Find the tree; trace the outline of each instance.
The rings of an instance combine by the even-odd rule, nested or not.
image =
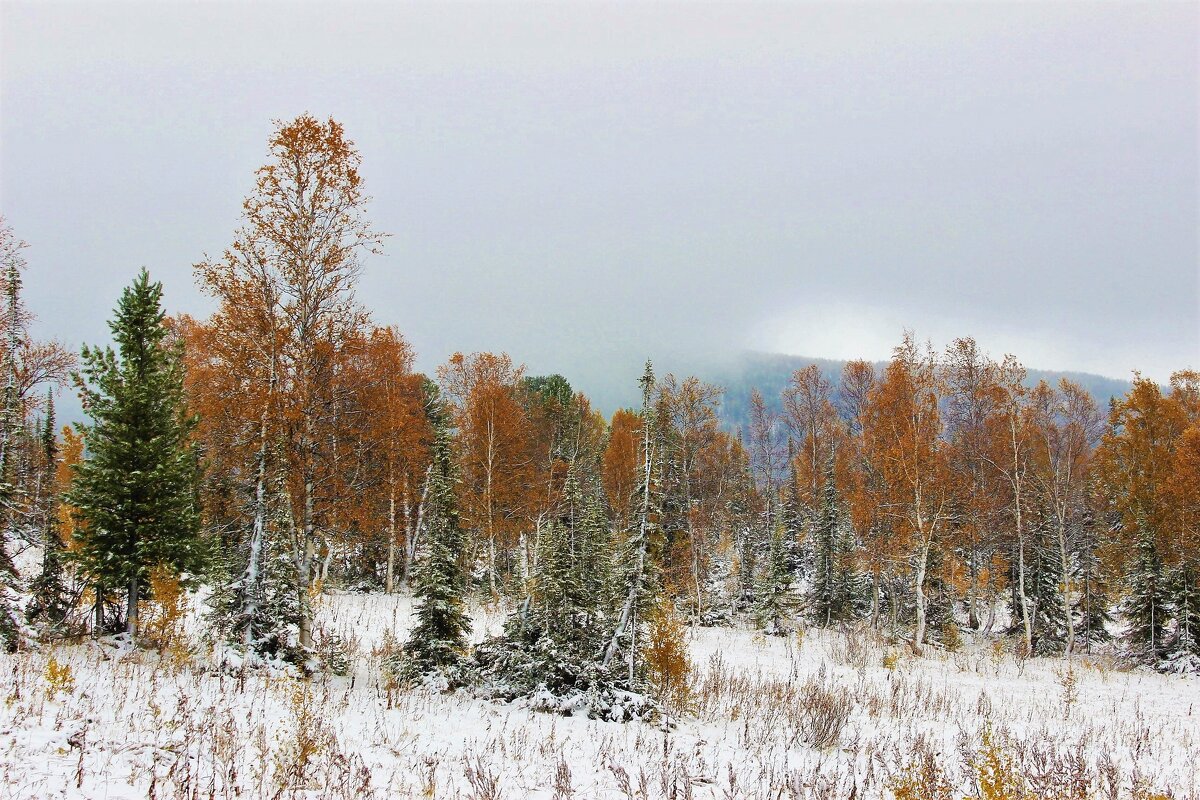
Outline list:
[[[436,389],[430,385],[430,422],[434,432],[431,461],[426,484],[423,520],[424,545],[416,567],[414,594],[420,600],[415,610],[416,622],[405,645],[402,674],[411,681],[430,673],[449,670],[459,663],[466,653],[471,625],[464,606],[469,581],[461,563],[466,539],[460,523],[456,493],[459,476],[452,450],[449,414],[436,395]]]
[[[477,534],[477,542],[485,546],[489,586],[493,597],[499,596],[503,576],[511,572],[503,563],[518,541],[519,534],[528,521],[532,504],[533,472],[532,431],[527,417],[517,395],[517,387],[523,375],[523,367],[514,367],[509,356],[482,353],[466,356],[456,352],[438,372],[443,389],[453,405],[458,435],[460,461],[463,479],[463,523]]]
[[[68,498],[87,525],[76,531],[78,563],[96,587],[124,587],[126,594],[126,629],[131,637],[138,633],[138,603],[151,567],[165,566],[177,574],[197,571],[204,563],[204,546],[198,535],[199,519],[196,504],[196,452],[187,439],[196,422],[184,409],[182,353],[180,342],[170,342],[161,305],[162,289],[143,269],[132,285],[123,292],[110,327],[120,355],[110,347],[82,349],[83,372],[76,377],[85,409],[93,423],[84,428],[91,456],[79,465]]]
[[[889,545],[906,563],[916,608],[916,623],[912,640],[913,650],[919,654],[924,644],[928,620],[928,599],[926,584],[931,565],[930,554],[947,525],[952,494],[944,450],[940,439],[942,428],[938,407],[938,383],[936,358],[930,348],[919,348],[910,334],[906,334],[871,396],[864,420],[864,446],[871,462],[880,473],[881,505],[890,519],[895,536]]]
[[[778,481],[785,449],[780,444],[778,428],[779,415],[768,408],[760,392],[752,388],[750,402],[749,447],[750,465],[764,501],[764,530],[772,530],[778,508]]]
[[[633,410],[619,409],[612,415],[608,439],[603,456],[602,480],[606,496],[613,513],[615,529],[623,536],[631,526],[636,505],[640,460],[639,455],[639,443],[642,438],[641,417]]]
[[[1176,549],[1179,554],[1179,566],[1174,590],[1177,613],[1177,635],[1174,644],[1178,650],[1200,656],[1200,422],[1193,422],[1180,437],[1175,450],[1175,466],[1166,489],[1167,499],[1172,509],[1173,525],[1177,533]]]
[[[794,575],[788,550],[788,532],[781,520],[772,534],[764,572],[756,594],[755,613],[759,625],[770,635],[784,635],[789,632],[788,621],[795,608],[796,602],[793,592]]]
[[[299,609],[299,645],[312,648],[312,611],[308,592],[318,576],[316,559],[326,543],[321,518],[332,513],[346,488],[332,450],[337,447],[345,402],[337,393],[351,390],[336,378],[347,347],[365,325],[368,317],[353,296],[362,251],[378,252],[384,235],[373,230],[366,216],[367,198],[360,170],[362,158],[340,124],[303,115],[288,123],[278,121],[269,142],[270,162],[256,171],[256,187],[243,203],[243,225],[222,257],[195,265],[201,286],[221,302],[216,321],[230,336],[226,365],[246,391],[245,416],[256,416],[257,447],[247,473],[255,475],[254,506],[244,581],[255,582],[267,535],[284,537],[294,566],[293,590]],[[267,524],[270,486],[280,486],[290,518],[282,531],[269,531]],[[271,471],[278,471],[284,480],[274,480]]]
[[[0,291],[4,297],[0,318],[0,379],[3,395],[0,399],[0,648],[15,649],[26,633],[19,609],[26,590],[12,560],[12,550],[20,540],[44,542],[48,536],[45,487],[44,442],[38,443],[44,436],[29,419],[40,401],[34,390],[47,383],[54,387],[62,384],[75,362],[73,355],[54,342],[37,342],[29,335],[29,326],[33,319],[25,307],[21,293],[26,265],[23,252],[28,247],[0,217]]]
[[[998,381],[999,366],[981,351],[973,338],[954,339],[946,351],[944,363],[946,437],[950,467],[958,477],[959,491],[955,499],[954,535],[966,567],[968,627],[978,629],[980,625],[978,605],[982,589],[981,578],[990,572],[989,566],[997,548],[997,538],[993,532],[1002,525],[999,519],[1001,492],[996,491],[996,477],[988,462],[990,424],[1001,398]]]
[[[809,509],[815,509],[820,504],[824,472],[827,465],[836,455],[845,431],[832,400],[833,386],[821,373],[819,367],[813,364],[795,372],[788,387],[783,391],[784,422],[798,444],[794,467],[796,477],[794,489],[803,505]]]
[[[1058,560],[1057,570],[1065,584],[1061,597],[1066,636],[1065,653],[1069,659],[1074,648],[1075,626],[1073,621],[1072,586],[1073,557],[1078,546],[1072,535],[1082,530],[1081,520],[1086,510],[1085,492],[1092,455],[1103,431],[1103,421],[1094,401],[1082,387],[1064,378],[1057,393],[1042,381],[1033,391],[1031,401],[1035,437],[1031,472],[1040,494],[1049,506],[1052,518],[1054,543]]]
[[[59,523],[58,478],[60,459],[52,392],[46,399],[46,415],[40,438],[42,453],[41,474],[38,481],[44,488],[40,512],[43,543],[43,555],[40,573],[30,585],[32,599],[26,610],[27,619],[32,623],[40,622],[52,629],[62,626],[70,610],[71,604],[64,578],[63,541]]]
[[[1026,582],[1029,551],[1027,518],[1031,501],[1029,486],[1035,431],[1031,419],[1027,390],[1024,385],[1027,370],[1010,354],[998,368],[996,385],[997,401],[995,411],[988,419],[988,445],[984,457],[999,478],[1005,501],[1012,517],[1016,578],[1012,585],[1016,595],[1014,605],[1019,614],[1024,636],[1024,653],[1031,654],[1033,650],[1033,624]]]
[[[1096,456],[1098,475],[1110,510],[1117,522],[1115,529],[1120,547],[1109,549],[1113,570],[1126,575],[1127,595],[1124,610],[1129,623],[1127,639],[1141,655],[1154,660],[1165,654],[1164,632],[1169,619],[1171,582],[1164,571],[1187,563],[1181,558],[1188,549],[1175,546],[1180,539],[1172,535],[1175,525],[1170,489],[1176,464],[1176,451],[1189,420],[1188,388],[1184,386],[1166,398],[1157,383],[1137,375],[1127,396],[1112,404],[1107,428]]]
[[[642,458],[637,526],[627,541],[622,560],[624,575],[620,576],[625,595],[618,618],[603,652],[602,666],[608,669],[624,641],[628,663],[629,683],[635,680],[640,656],[638,644],[639,617],[652,605],[656,594],[659,565],[656,558],[661,554],[661,534],[659,522],[658,452],[651,434],[658,425],[651,400],[655,381],[652,363],[648,360],[639,383],[642,390]]]
[[[677,496],[674,503],[686,536],[687,570],[695,617],[700,617],[706,604],[704,587],[709,556],[711,531],[708,524],[712,516],[705,507],[710,481],[705,468],[711,465],[710,453],[719,446],[719,424],[717,416],[722,390],[693,377],[678,381],[673,374],[668,374],[659,385],[660,423],[671,427],[669,458],[675,479],[671,482]]]
[[[397,578],[406,583],[419,532],[417,526],[425,476],[431,462],[432,430],[430,420],[433,413],[426,405],[431,402],[424,376],[412,373],[412,351],[402,335],[393,327],[372,329],[361,342],[360,367],[346,375],[354,397],[353,408],[346,416],[357,420],[353,423],[358,439],[351,457],[359,460],[358,485],[380,488],[367,501],[358,503],[363,528],[381,530],[387,546],[383,588],[389,593],[394,590]],[[401,560],[397,569],[397,552]]]
[[[813,574],[809,596],[808,611],[815,624],[828,627],[837,622],[843,622],[852,618],[857,604],[858,583],[854,562],[854,542],[845,520],[841,502],[835,483],[833,463],[831,456],[826,467],[819,514],[814,526],[813,549]]]

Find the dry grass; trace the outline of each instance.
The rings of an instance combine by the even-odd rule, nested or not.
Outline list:
[[[263,672],[232,675],[209,669],[202,657],[177,665],[153,652],[125,653],[99,643],[5,657],[0,664],[0,730],[12,733],[11,745],[0,744],[0,798],[95,797],[122,785],[153,798],[525,798],[874,798],[908,800],[1138,800],[1199,798],[1194,767],[1189,784],[1183,758],[1200,750],[1196,718],[1147,713],[1137,695],[1140,677],[1082,660],[1070,669],[1021,661],[982,645],[920,659],[866,632],[809,631],[806,636],[753,643],[750,634],[722,634],[737,646],[727,657],[718,642],[707,656],[694,644],[689,713],[674,730],[555,717],[457,695],[401,689],[388,679],[386,663],[399,638],[370,630],[373,617],[346,608],[323,619],[328,634],[346,642],[347,676],[300,681]],[[1023,685],[1032,693],[1015,703],[1006,691]],[[1103,687],[1104,700],[1084,702]]]

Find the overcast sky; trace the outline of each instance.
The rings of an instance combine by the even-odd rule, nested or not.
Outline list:
[[[1198,275],[1197,4],[1104,4],[662,5],[52,4],[0,4],[0,212],[29,244],[28,300],[43,333],[71,344],[102,341],[115,298],[143,264],[165,284],[170,310],[204,314],[211,306],[194,288],[190,264],[227,246],[275,120],[307,112],[340,120],[361,149],[375,226],[392,234],[384,256],[365,261],[360,295],[380,321],[400,326],[429,370],[455,350],[506,350],[536,372],[561,371],[585,389],[608,373],[635,379],[645,355],[666,359],[750,348],[824,357],[885,357],[907,326],[940,345],[956,335],[973,335],[993,354],[1013,351],[1030,366],[1090,371],[1125,378],[1135,367],[1156,378],[1200,360],[1200,279]]]

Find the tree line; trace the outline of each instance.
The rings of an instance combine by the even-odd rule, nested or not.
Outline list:
[[[20,297],[23,245],[4,227],[4,404],[0,414],[0,508],[2,514],[0,637],[9,649],[70,632],[139,634],[139,607],[154,600],[164,580],[210,586],[207,615],[214,638],[241,662],[270,659],[323,668],[313,602],[325,588],[415,593],[418,621],[394,667],[407,680],[471,681],[508,697],[549,688],[551,697],[584,697],[613,717],[639,713],[628,697],[655,668],[646,658],[680,617],[708,625],[750,620],[773,635],[805,626],[867,625],[922,649],[957,646],[965,630],[1009,637],[1022,654],[1071,654],[1117,635],[1130,655],[1161,666],[1190,670],[1200,658],[1200,373],[1179,371],[1165,388],[1142,376],[1106,410],[1071,380],[1031,385],[1016,358],[992,359],[967,337],[938,352],[907,334],[883,369],[852,360],[835,384],[814,365],[794,372],[777,411],[755,390],[745,430],[722,429],[721,387],[644,368],[641,405],[604,418],[562,375],[533,376],[503,353],[454,354],[430,377],[413,371],[413,351],[397,328],[375,324],[354,293],[362,259],[387,240],[368,220],[360,156],[338,122],[305,116],[277,124],[228,249],[195,265],[196,281],[218,304],[206,320],[163,313],[160,288],[144,271],[123,294],[111,324],[115,348],[84,348],[77,359],[58,344],[32,342]],[[472,597],[514,608],[502,635],[471,649],[466,603]],[[89,424],[56,431],[51,388],[72,382],[81,393]]]

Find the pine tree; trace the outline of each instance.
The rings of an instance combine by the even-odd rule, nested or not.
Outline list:
[[[417,621],[406,643],[400,673],[407,680],[416,681],[433,672],[446,672],[460,663],[466,653],[471,626],[465,608],[468,580],[460,560],[466,544],[466,536],[460,524],[456,493],[459,481],[457,465],[451,447],[449,413],[435,394],[436,390],[429,384],[426,389],[430,393],[427,406],[434,431],[432,459],[427,479],[423,524],[425,548],[415,568],[414,594],[421,600],[415,611]]]
[[[835,481],[833,462],[831,458],[826,467],[821,497],[821,507],[814,526],[812,563],[813,569],[809,601],[809,614],[815,624],[828,627],[836,622],[846,621],[853,618],[861,590],[860,583],[854,563],[855,540],[842,508]]]
[[[216,588],[209,602],[211,608],[210,621],[225,641],[249,656],[262,656],[300,665],[308,655],[299,645],[300,606],[295,591],[295,565],[281,533],[291,525],[283,477],[278,474],[273,482],[263,484],[262,498],[247,499],[245,504],[257,507],[261,503],[260,517],[251,512],[263,529],[261,539],[252,547],[234,545],[217,554],[209,574]]]
[[[1040,517],[1032,521],[1030,534],[1029,571],[1027,578],[1027,591],[1034,635],[1034,652],[1043,656],[1063,651],[1067,638],[1067,627],[1069,623],[1065,615],[1061,594],[1064,581],[1061,559],[1057,550],[1058,546],[1052,526],[1052,517],[1045,511]]]
[[[620,579],[626,591],[619,617],[604,651],[602,666],[608,668],[620,647],[624,646],[628,669],[628,680],[631,685],[636,681],[640,665],[638,634],[641,617],[653,602],[659,586],[659,559],[661,548],[659,473],[660,467],[654,432],[658,425],[651,400],[655,379],[651,362],[647,360],[643,375],[639,382],[642,389],[643,440],[642,471],[639,493],[640,502],[637,527],[626,542],[626,550],[621,560],[626,573]]]
[[[1194,565],[1185,561],[1171,571],[1169,589],[1171,594],[1173,614],[1176,621],[1176,630],[1167,646],[1174,658],[1189,656],[1200,657],[1200,578]]]
[[[771,538],[765,571],[756,594],[755,614],[759,625],[770,635],[785,635],[789,630],[788,621],[792,616],[796,602],[793,591],[793,571],[786,527],[781,520]]]
[[[42,469],[41,483],[45,487],[40,517],[43,536],[43,556],[40,573],[30,585],[32,599],[26,610],[27,619],[32,623],[40,623],[52,629],[62,624],[71,608],[63,578],[64,568],[61,537],[58,527],[58,500],[56,486],[56,470],[58,463],[58,443],[55,428],[55,413],[53,401],[53,393],[49,391],[46,403],[46,415],[41,435]]]
[[[1124,604],[1123,612],[1129,625],[1126,635],[1128,642],[1143,656],[1149,659],[1155,659],[1161,654],[1164,642],[1164,631],[1168,616],[1167,589],[1162,562],[1158,553],[1153,532],[1144,518],[1139,518],[1133,565],[1128,574],[1129,593]]]
[[[1113,637],[1107,626],[1114,621],[1110,612],[1111,605],[1107,588],[1102,578],[1103,570],[1097,552],[1099,545],[1094,524],[1083,524],[1078,553],[1075,586],[1079,595],[1074,607],[1076,617],[1076,635],[1084,640],[1088,653],[1092,644],[1108,641]]]
[[[83,371],[75,377],[92,424],[85,428],[90,457],[78,467],[68,498],[86,523],[76,533],[78,562],[83,572],[100,590],[120,588],[126,592],[126,631],[136,637],[139,601],[151,568],[162,564],[177,574],[197,571],[204,563],[205,550],[199,535],[199,518],[196,506],[197,457],[187,437],[195,422],[183,409],[182,346],[170,342],[161,305],[162,287],[143,270],[131,286],[124,291],[110,326],[119,351],[85,347],[82,352]]]
[[[20,253],[24,243],[13,240],[9,229],[0,223],[0,253],[4,260],[5,318],[4,325],[6,334],[3,345],[3,395],[0,407],[0,646],[9,651],[15,650],[23,636],[24,627],[20,621],[19,599],[22,594],[21,581],[9,551],[10,542],[15,538],[18,497],[19,492],[14,473],[16,447],[20,426],[17,381],[19,369],[20,345],[24,332],[20,301],[21,271],[25,263]]]
[[[727,507],[734,539],[733,544],[736,555],[737,566],[732,605],[734,613],[752,609],[755,603],[760,570],[760,552],[769,541],[748,500],[752,498],[755,484],[747,464],[742,463],[738,482],[744,488],[744,492],[737,493]]]

